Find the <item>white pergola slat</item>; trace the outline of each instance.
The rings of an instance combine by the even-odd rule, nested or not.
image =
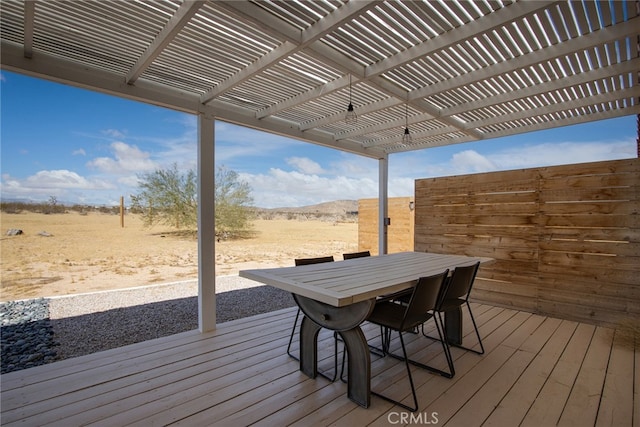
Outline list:
[[[388,159],[391,154],[505,136],[623,116],[640,114],[639,97],[640,2],[636,0],[573,0],[553,1],[473,0],[386,1],[308,0],[92,0],[84,1],[2,0],[0,7],[1,64],[4,69],[199,115],[199,168],[201,184],[207,186],[213,175],[213,118],[380,160],[380,236],[385,235]],[[203,314],[203,308],[215,306],[213,271],[201,262],[201,330],[215,327],[215,311]],[[358,121],[354,126],[343,121],[349,101],[349,81]],[[401,142],[406,121],[414,140],[409,145]],[[204,261],[212,258],[213,246],[199,248]],[[206,220],[200,238],[210,237],[214,231]],[[201,211],[201,220],[211,217],[211,210]],[[386,252],[383,237],[380,252]]]

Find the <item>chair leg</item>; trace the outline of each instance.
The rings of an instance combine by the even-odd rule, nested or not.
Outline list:
[[[381,357],[385,357],[387,353],[389,348],[390,338],[390,331],[386,328],[381,327],[380,325],[381,347],[376,347],[370,344],[368,346],[371,352],[377,356]]]
[[[424,322],[422,325],[422,335],[427,338],[435,341],[440,340],[440,339],[441,338],[430,335],[429,335],[425,333]],[[436,311],[434,311],[434,313],[439,313]],[[444,330],[444,325],[443,328]]]
[[[382,352],[382,355],[385,356],[389,351],[391,339],[391,330],[388,328],[383,328],[381,325]]]
[[[475,319],[468,300],[467,299],[466,303],[476,334],[480,347],[481,350],[479,351],[471,349],[466,349],[473,352],[477,354],[484,354],[485,350],[479,332]]]
[[[453,359],[448,342],[445,338],[444,324],[441,313],[437,312],[433,318],[436,326],[447,362],[449,369],[449,376],[444,375],[451,379],[455,374],[455,369]]]
[[[299,309],[298,308],[297,312],[293,327],[292,328],[290,338],[287,349],[287,354],[294,359],[299,361],[299,358],[293,354],[292,355],[291,348],[291,347],[295,333],[296,325],[297,327],[299,317],[301,310]]]
[[[474,316],[469,303],[468,300],[466,303],[474,328],[481,350],[479,351],[462,345],[456,344],[449,344],[449,345],[469,351],[481,355],[485,352],[484,348]],[[428,335],[424,331],[424,324],[422,327],[422,334],[427,338],[434,340],[438,340],[438,338]],[[446,336],[446,322],[441,323],[443,326],[444,336]]]
[[[338,371],[338,345],[337,332],[334,332],[334,372],[332,377],[323,372],[318,372],[318,374],[330,381],[333,382],[337,379]],[[300,359],[295,355],[291,352],[291,348],[296,328],[301,311],[302,310],[298,309],[294,323],[291,333],[289,342],[287,348],[287,354],[295,360],[299,361]]]
[[[411,388],[414,406],[412,407],[404,404],[387,396],[383,395],[372,390],[370,393],[381,398],[387,401],[395,404],[411,412],[416,412],[418,409],[418,404],[417,397],[414,384],[412,377],[411,370],[409,365],[410,361],[407,355],[404,340],[401,332],[399,332],[400,339],[401,345],[403,352],[403,358],[397,357],[398,358],[404,360]],[[390,353],[389,355],[396,357]]]
[[[449,372],[444,371],[434,367],[409,359],[408,363],[421,368],[440,375],[447,378],[452,378],[455,373],[453,367],[453,361],[446,342],[445,343],[443,338],[435,340],[443,342],[443,347],[447,361],[448,366],[450,370]],[[403,357],[388,351],[387,352],[388,355],[399,360],[403,360]],[[439,335],[443,336],[442,335],[439,327],[438,329]]]
[[[329,380],[332,382],[336,381],[338,374],[338,334],[335,330],[333,333],[334,339],[334,372],[333,377]],[[327,379],[329,379],[328,376]]]
[[[345,359],[347,356],[347,350],[346,345],[344,348],[341,365],[341,369],[340,378],[341,382],[346,383],[347,383],[347,381],[344,377],[345,367]]]

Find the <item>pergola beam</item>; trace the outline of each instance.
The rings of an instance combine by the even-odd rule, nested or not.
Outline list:
[[[450,134],[454,132],[459,132],[458,128],[448,125],[427,131],[412,131],[411,134],[414,140],[418,140],[422,138],[427,138],[439,135],[443,135]],[[370,141],[366,141],[364,145],[369,148],[373,148],[394,143],[394,139],[398,138],[378,138]],[[466,141],[472,140],[470,137]]]
[[[34,25],[35,13],[36,1],[27,1],[24,5],[24,46],[23,50],[25,58],[32,58],[33,54],[33,47]]]
[[[340,121],[344,121],[345,111],[340,111],[333,114],[320,118],[301,123],[300,130],[306,130],[325,126]],[[377,111],[384,110],[395,105],[401,104],[394,97],[390,97],[369,104],[365,104],[358,107],[357,112],[360,115],[365,115]],[[363,126],[365,127],[360,127],[358,132],[354,132],[347,135],[343,133],[339,134],[336,134],[336,139],[356,137],[370,131],[370,127]]]
[[[261,72],[284,58],[304,49],[311,44],[315,42],[364,11],[376,5],[377,1],[367,2],[362,1],[358,2],[351,1],[345,4],[301,33],[298,41],[294,42],[289,40],[285,40],[282,45],[270,52],[262,58],[240,71],[210,90],[202,96],[201,103],[206,103],[216,98],[252,77],[256,74]],[[233,1],[225,5],[233,7]]]
[[[130,70],[127,74],[125,81],[129,84],[133,84],[140,76],[153,62],[174,39],[197,12],[207,0],[190,0],[181,4],[174,16],[172,16],[163,29]]]
[[[346,75],[320,86],[318,86],[306,92],[304,92],[296,96],[257,111],[256,116],[258,118],[263,118],[268,116],[275,115],[279,112],[303,103],[308,101],[316,97],[325,95],[339,90],[349,85],[349,76]]]

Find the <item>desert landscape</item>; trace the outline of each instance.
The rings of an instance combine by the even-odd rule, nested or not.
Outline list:
[[[3,234],[0,241],[1,260],[0,301],[5,301],[75,294],[197,279],[198,252],[196,236],[192,233],[176,230],[166,226],[144,227],[140,218],[134,214],[125,214],[123,228],[118,215],[97,212],[81,213],[71,211],[63,214],[47,214],[28,212],[12,213],[0,212],[0,222]],[[246,239],[221,241],[216,244],[216,276],[235,275],[242,269],[293,265],[294,258],[333,255],[339,260],[344,252],[356,251],[358,247],[358,227],[356,219],[340,220],[338,216],[278,214],[274,212],[254,221],[252,237]],[[22,234],[9,236],[5,233],[12,229],[22,230]]]

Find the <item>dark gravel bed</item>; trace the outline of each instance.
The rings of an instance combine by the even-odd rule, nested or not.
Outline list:
[[[45,298],[0,303],[1,337],[1,373],[7,373],[57,361],[195,329],[198,327],[197,296],[191,296],[112,309],[50,320],[49,311],[50,300]],[[294,306],[295,302],[289,293],[269,286],[260,286],[223,292],[217,295],[217,322],[219,323]],[[58,299],[55,304],[78,304],[78,298],[71,297],[63,300]]]
[[[57,345],[53,337],[53,329],[49,317],[48,300],[41,298],[32,300],[0,302],[0,320],[1,374],[57,361],[56,349]]]

